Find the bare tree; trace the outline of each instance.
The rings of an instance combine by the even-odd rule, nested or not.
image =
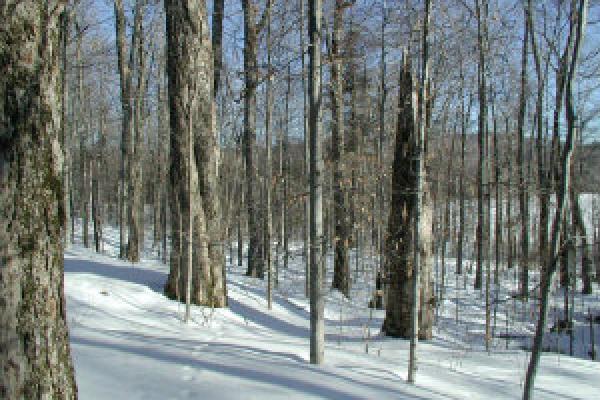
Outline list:
[[[541,353],[543,340],[548,313],[550,289],[556,272],[558,258],[562,250],[559,247],[559,237],[561,233],[562,220],[566,213],[567,203],[573,169],[572,162],[572,156],[577,142],[576,113],[573,102],[573,94],[572,87],[576,73],[576,69],[585,32],[588,6],[588,0],[571,0],[571,16],[570,20],[571,30],[575,34],[572,54],[570,58],[568,73],[566,77],[566,99],[565,104],[567,124],[567,135],[561,159],[561,167],[560,184],[557,194],[557,211],[553,222],[551,244],[547,258],[547,264],[545,270],[546,278],[542,281],[540,310],[537,324],[532,351],[527,371],[523,394],[523,399],[528,400],[534,397],[534,384]]]

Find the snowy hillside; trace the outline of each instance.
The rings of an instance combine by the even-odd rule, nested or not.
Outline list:
[[[213,310],[194,306],[190,325],[182,322],[184,306],[162,296],[162,289],[169,268],[149,256],[141,264],[131,265],[112,256],[114,249],[106,248],[107,255],[98,255],[77,245],[65,253],[65,281],[71,342],[80,399],[267,399],[271,398],[386,399],[477,399],[520,398],[528,354],[519,348],[527,345],[533,329],[532,307],[511,300],[499,303],[497,311],[497,334],[506,333],[524,340],[495,339],[490,355],[483,346],[484,314],[482,296],[454,278],[453,267],[449,265],[446,295],[431,342],[419,342],[417,382],[413,387],[406,383],[408,341],[385,338],[378,335],[384,312],[371,312],[366,306],[371,277],[369,264],[355,272],[352,301],[345,300],[336,292],[328,293],[326,309],[326,345],[325,364],[318,367],[308,364],[309,326],[308,302],[304,297],[303,263],[299,255],[293,258],[289,270],[281,272],[272,312],[267,309],[264,282],[243,276],[244,268],[229,265],[228,282],[229,308]],[[575,358],[545,352],[536,386],[536,399],[594,399],[600,391],[600,364],[586,359],[584,345],[576,353],[582,358]],[[596,294],[578,300],[598,311],[600,302]],[[502,288],[497,297],[504,299],[511,288]],[[558,338],[549,335],[549,345]]]

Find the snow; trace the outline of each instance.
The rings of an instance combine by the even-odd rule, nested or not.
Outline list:
[[[447,285],[433,340],[419,343],[416,385],[406,384],[408,341],[382,337],[379,332],[384,313],[366,307],[373,280],[370,257],[356,270],[352,260],[354,284],[350,301],[334,291],[327,291],[325,364],[318,366],[309,364],[309,322],[308,303],[304,296],[303,264],[299,246],[294,249],[288,270],[280,271],[280,284],[275,293],[272,311],[266,308],[265,282],[244,276],[245,268],[228,262],[229,309],[215,309],[193,306],[191,323],[183,323],[184,306],[163,296],[162,289],[169,269],[151,254],[135,265],[116,259],[114,246],[118,233],[107,228],[105,254],[99,255],[76,244],[65,252],[65,284],[71,345],[80,399],[309,399],[313,398],[342,399],[499,399],[520,397],[529,353],[522,349],[530,340],[533,330],[532,305],[508,299],[512,288],[511,272],[504,272],[497,298],[506,300],[497,305],[497,333],[507,332],[525,336],[523,340],[494,339],[490,353],[486,353],[483,339],[484,323],[484,302],[481,294],[471,288],[472,274],[465,290],[462,281],[455,281],[453,260],[448,260]],[[544,352],[536,384],[536,399],[593,399],[600,393],[600,369],[598,363],[590,360],[577,333],[580,349],[574,353],[579,358]],[[594,295],[576,297],[584,306],[600,312],[599,289],[596,285]],[[558,341],[559,335],[548,335],[548,345]],[[581,332],[587,329],[582,315]],[[557,297],[554,305],[561,307],[561,299]],[[456,304],[459,308],[459,318],[456,322]]]

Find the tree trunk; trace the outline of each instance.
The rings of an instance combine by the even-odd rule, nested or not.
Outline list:
[[[588,0],[571,0],[571,29],[576,26],[576,32],[573,51],[566,83],[566,100],[567,134],[564,150],[561,161],[561,177],[557,195],[557,211],[553,223],[551,244],[547,258],[548,263],[545,269],[546,277],[542,282],[540,311],[537,323],[532,352],[527,370],[523,394],[523,400],[533,399],[534,382],[541,355],[543,339],[547,321],[550,291],[556,270],[558,256],[560,252],[559,241],[561,221],[566,213],[567,196],[570,190],[572,169],[572,156],[576,143],[577,131],[575,127],[576,119],[573,101],[572,87],[573,81],[585,30],[588,5]]]
[[[466,226],[465,215],[465,189],[464,178],[466,173],[465,168],[466,133],[466,120],[464,101],[464,94],[465,80],[464,76],[462,58],[461,59],[460,68],[461,90],[461,104],[460,108],[461,122],[461,160],[459,184],[459,220],[460,228],[457,243],[457,256],[456,273],[460,275],[463,269],[463,264],[464,242]]]
[[[324,344],[325,338],[324,309],[325,297],[322,289],[323,279],[324,250],[323,235],[323,164],[321,144],[321,124],[320,120],[321,90],[321,29],[322,7],[321,0],[309,0],[308,33],[310,44],[310,53],[308,88],[309,97],[310,153],[310,270],[310,364],[321,364],[324,360]]]
[[[579,196],[573,185],[572,185],[569,191],[570,202],[571,206],[572,220],[577,234],[581,241],[582,259],[581,266],[582,264],[582,272],[581,274],[583,286],[582,291],[583,294],[592,294],[592,271],[593,263],[589,245],[587,233],[579,201]],[[576,181],[575,177],[572,177],[572,182]]]
[[[272,98],[271,92],[272,88],[271,53],[271,15],[270,10],[272,0],[267,0],[268,3],[266,11],[267,15],[267,32],[266,36],[267,54],[267,70],[266,93],[265,133],[266,158],[265,185],[265,241],[264,245],[265,253],[265,258],[268,276],[267,291],[267,296],[268,310],[272,309],[273,287],[273,269],[271,255],[272,217],[272,207],[271,203],[272,191],[272,139],[271,128]]]
[[[167,72],[169,80],[169,119],[171,131],[170,165],[171,187],[174,199],[172,206],[172,222],[175,231],[172,247],[171,267],[165,290],[169,297],[180,299],[187,277],[183,266],[187,265],[188,249],[182,247],[182,242],[190,243],[181,234],[190,230],[186,216],[191,206],[193,230],[192,288],[191,303],[222,308],[226,303],[224,281],[221,222],[221,211],[218,200],[217,176],[217,141],[214,121],[212,57],[205,2],[201,0],[189,0],[184,2],[169,0],[164,3],[167,19],[167,39],[168,55]],[[193,133],[192,144],[188,138],[189,132]],[[196,19],[190,19],[188,15],[197,15]],[[190,167],[187,162],[192,152]],[[191,178],[191,185],[186,181]]]
[[[244,15],[244,78],[245,82],[244,97],[244,140],[246,167],[246,201],[248,213],[248,226],[249,236],[247,276],[264,278],[264,261],[262,252],[263,246],[263,234],[261,213],[257,204],[256,191],[259,186],[253,153],[256,140],[256,91],[258,84],[258,63],[257,59],[258,43],[258,36],[260,32],[263,19],[257,25],[256,20],[256,5],[253,0],[242,0]]]
[[[223,29],[224,7],[224,0],[214,0],[213,5],[212,32],[213,62],[213,76],[214,74],[213,82],[214,84],[213,97],[216,101],[219,92],[221,72],[222,68],[222,35]]]
[[[63,156],[59,141],[61,122],[61,106],[59,20],[65,1],[19,1],[7,0],[0,9],[3,33],[0,42],[0,58],[7,67],[0,76],[0,200],[0,372],[0,399],[77,399],[77,391],[69,348],[64,290],[62,237],[65,219],[63,191]]]
[[[114,0],[117,54],[118,66],[120,79],[121,101],[122,120],[121,129],[121,154],[120,177],[119,215],[120,247],[119,258],[127,258],[127,246],[126,242],[128,222],[128,197],[127,195],[129,178],[128,174],[129,170],[128,148],[129,150],[131,140],[132,110],[130,98],[131,82],[131,74],[130,67],[126,62],[125,58],[127,53],[126,38],[126,18],[123,4],[123,0]]]
[[[305,5],[304,0],[300,0],[301,27],[300,34],[302,74],[303,100],[303,116],[304,172],[304,193],[303,197],[304,209],[304,215],[303,236],[304,244],[303,248],[304,252],[305,270],[305,296],[310,297],[310,250],[311,252],[310,243],[310,202],[309,198],[310,186],[309,178],[310,172],[310,132],[308,111],[309,107],[308,103],[309,99],[307,87],[307,71],[305,59],[305,53],[306,49],[305,44],[304,28],[305,12]]]
[[[528,284],[529,244],[529,205],[528,186],[526,181],[525,160],[525,142],[524,129],[526,106],[527,74],[527,52],[529,32],[529,25],[527,22],[527,13],[525,7],[525,23],[521,67],[520,88],[519,107],[517,125],[518,144],[517,159],[518,165],[519,199],[519,203],[521,223],[521,256],[519,261],[520,271],[519,290],[521,297],[528,298]]]
[[[69,247],[71,235],[71,219],[72,215],[71,204],[71,178],[72,170],[71,161],[72,157],[71,152],[71,131],[67,122],[69,98],[69,88],[67,76],[68,74],[68,58],[67,54],[70,18],[70,13],[68,9],[65,9],[60,16],[60,34],[61,68],[60,72],[61,90],[61,115],[60,142],[63,153],[63,171],[62,175],[63,185],[63,193],[64,221],[62,221],[64,228],[64,236],[63,241],[65,248]]]
[[[401,71],[396,140],[392,173],[391,199],[385,247],[385,271],[387,271],[388,284],[385,319],[381,330],[388,336],[410,338],[412,333],[411,316],[413,293],[412,281],[415,264],[413,253],[414,241],[414,219],[417,212],[416,198],[418,165],[417,158],[417,129],[415,121],[417,115],[411,68],[408,53],[404,53],[404,66]],[[431,204],[424,203],[420,223],[421,239],[420,244],[421,262],[425,265],[431,265]],[[424,340],[432,337],[432,294],[422,291],[420,298],[420,322],[419,337]]]
[[[535,67],[537,80],[537,92],[535,113],[537,134],[536,141],[538,172],[539,223],[538,243],[540,258],[540,264],[545,265],[547,261],[542,258],[547,254],[548,240],[549,203],[550,189],[550,185],[548,185],[547,175],[545,171],[545,158],[543,152],[543,110],[544,78],[542,71],[541,60],[535,36],[534,21],[534,11],[531,0],[527,0],[526,9],[527,22],[529,25],[530,39]]]
[[[333,32],[331,51],[331,66],[332,88],[331,93],[332,115],[332,151],[333,173],[333,199],[334,205],[333,216],[335,233],[334,234],[334,271],[332,287],[339,290],[348,298],[350,290],[350,273],[348,252],[349,240],[348,209],[346,201],[345,175],[344,114],[343,79],[342,72],[342,56],[341,51],[344,5],[344,0],[336,0],[334,13]]]
[[[133,129],[128,148],[129,182],[128,192],[129,196],[129,229],[127,250],[127,257],[130,262],[139,262],[140,256],[140,251],[143,246],[144,199],[142,186],[141,165],[143,138],[143,108],[146,85],[146,67],[145,52],[143,48],[143,4],[145,0],[136,0],[134,23],[130,57],[131,72],[135,72],[136,86],[133,96],[133,113],[132,117]]]
[[[485,222],[484,201],[485,196],[484,189],[484,183],[486,179],[485,172],[485,164],[486,160],[485,151],[485,137],[487,117],[486,82],[486,56],[487,46],[484,32],[486,29],[486,16],[482,16],[481,8],[487,8],[486,0],[475,0],[476,5],[477,23],[477,31],[478,51],[479,55],[478,62],[478,86],[479,104],[478,127],[478,147],[479,153],[477,175],[478,213],[476,239],[476,246],[477,251],[476,256],[476,274],[474,288],[478,290],[482,288],[484,254],[484,243],[486,239],[484,236],[486,220]]]

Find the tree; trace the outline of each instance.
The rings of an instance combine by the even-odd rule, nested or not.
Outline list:
[[[59,142],[61,107],[59,19],[66,2],[57,0],[37,1],[21,1],[7,0],[0,9],[0,19],[3,25],[0,35],[0,57],[6,67],[0,77],[0,209],[0,371],[0,397],[8,399],[29,398],[76,399],[77,391],[70,353],[65,309],[62,236],[64,227],[64,214],[62,152]]]
[[[522,54],[520,80],[520,87],[518,117],[517,122],[518,148],[517,152],[519,204],[521,223],[521,256],[519,261],[520,273],[519,290],[520,294],[523,298],[527,298],[528,294],[528,287],[529,241],[529,199],[526,180],[525,151],[525,139],[524,130],[527,99],[527,53],[529,33],[530,26],[527,22],[527,9],[525,6],[524,11],[524,36],[522,44]]]
[[[192,257],[191,303],[223,308],[225,304],[224,268],[222,248],[221,211],[218,198],[217,145],[213,111],[213,61],[210,37],[208,33],[207,15],[205,2],[201,0],[176,1],[169,0],[165,2],[168,53],[167,60],[170,134],[170,182],[172,194],[171,216],[173,235],[171,251],[170,270],[165,290],[169,297],[181,300],[188,278],[186,267]],[[185,237],[183,233],[193,231],[193,238]]]
[[[347,194],[344,186],[345,178],[344,111],[343,80],[342,71],[342,55],[341,48],[344,9],[352,4],[342,0],[336,0],[334,13],[333,32],[331,47],[331,75],[332,83],[331,96],[332,118],[332,143],[333,181],[334,223],[335,227],[334,240],[335,249],[334,264],[334,272],[332,287],[339,290],[348,298],[350,289],[350,273],[348,252],[350,231],[348,220]]]
[[[409,54],[405,51],[403,65],[400,75],[398,102],[398,112],[394,158],[392,172],[391,199],[385,247],[385,270],[387,274],[388,286],[386,304],[386,312],[382,330],[387,336],[407,338],[412,338],[411,311],[414,297],[412,280],[416,271],[414,254],[415,238],[415,218],[418,211],[416,198],[418,167],[418,127],[415,121],[418,114]],[[420,234],[419,261],[423,263],[423,270],[427,270],[431,263],[431,213],[430,204],[425,203],[421,210],[423,214],[419,220]],[[430,292],[421,287],[419,312],[420,316],[419,335],[420,339],[430,339],[432,332],[432,301]],[[427,282],[426,276],[422,281]]]
[[[265,25],[270,6],[270,0],[263,13],[260,20],[256,22],[256,5],[255,0],[242,0],[244,15],[244,81],[245,85],[244,92],[244,149],[246,165],[246,199],[248,218],[249,242],[247,272],[248,276],[264,278],[263,240],[262,227],[262,214],[257,204],[256,188],[258,188],[257,173],[253,155],[256,138],[256,91],[259,81],[258,61],[257,56],[259,35]]]
[[[323,221],[322,209],[323,205],[323,164],[321,144],[321,124],[320,120],[321,90],[321,29],[322,7],[321,0],[309,0],[308,33],[310,45],[309,58],[309,77],[308,82],[309,104],[310,156],[310,272],[310,360],[311,364],[321,364],[324,359],[324,341],[325,337],[324,320],[324,295],[322,290],[324,254]]]
[[[127,195],[129,176],[128,150],[130,146],[132,118],[133,113],[130,100],[131,82],[131,71],[125,59],[127,55],[126,36],[126,21],[123,0],[114,0],[116,36],[118,61],[118,66],[120,81],[122,118],[121,152],[119,210],[120,253],[119,254],[120,258],[127,258],[126,235],[128,225],[127,212],[128,208],[127,199]]]
[[[571,16],[570,20],[571,30],[574,35],[574,44],[566,77],[565,98],[565,105],[567,124],[567,136],[561,158],[561,165],[560,184],[557,194],[557,209],[553,223],[552,230],[551,243],[546,260],[545,277],[542,281],[540,310],[536,328],[532,351],[526,374],[523,396],[524,400],[533,398],[534,383],[541,354],[544,334],[548,315],[550,290],[557,268],[557,261],[562,251],[559,247],[559,237],[561,233],[562,221],[566,213],[567,199],[570,189],[572,173],[572,157],[577,141],[576,114],[573,102],[573,94],[572,87],[585,31],[588,5],[588,0],[571,0]]]

